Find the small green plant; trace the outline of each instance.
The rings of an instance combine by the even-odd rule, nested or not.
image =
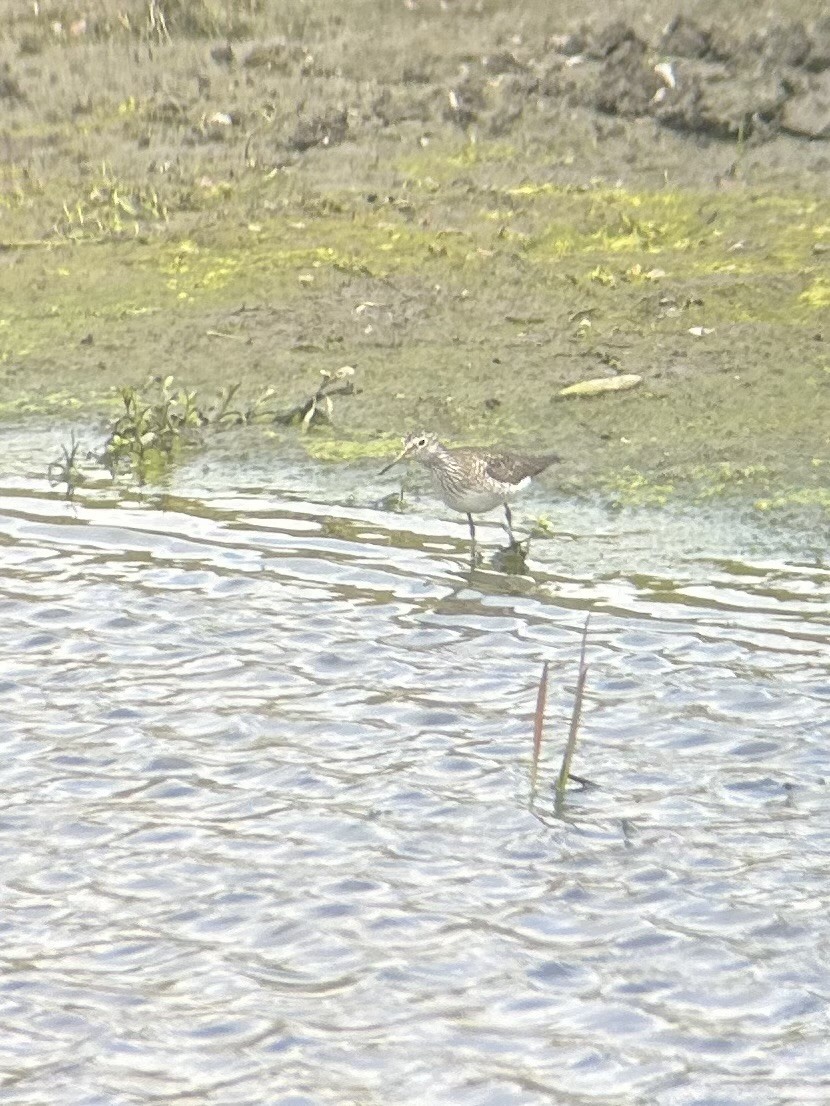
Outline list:
[[[615,275],[606,267],[601,265],[596,267],[588,273],[587,279],[592,282],[608,287],[615,287],[617,282]]]
[[[206,420],[196,403],[196,393],[174,387],[174,376],[153,377],[145,389],[125,388],[120,391],[125,410],[112,428],[104,446],[102,461],[111,472],[131,470],[143,480],[150,471],[163,468],[173,455]]]
[[[548,537],[556,533],[556,528],[552,520],[545,513],[536,517],[533,521],[530,533],[530,537]]]
[[[53,225],[53,234],[60,239],[99,241],[105,238],[135,237],[148,227],[168,222],[168,209],[155,188],[144,185],[131,185],[116,178],[109,166],[103,162],[99,176],[81,196],[62,202],[62,216]]]
[[[177,385],[174,376],[153,376],[141,387],[124,387],[120,392],[123,410],[110,428],[103,449],[97,459],[113,476],[128,474],[143,482],[149,477],[160,474],[183,450],[198,443],[204,428],[269,422],[309,430],[317,425],[330,423],[333,412],[332,396],[355,393],[352,366],[344,366],[335,371],[321,370],[322,381],[312,394],[286,410],[276,410],[273,403],[277,390],[269,386],[247,403],[238,403],[240,384],[227,385],[211,402],[204,402],[197,393]],[[79,445],[73,434],[69,446],[62,446],[62,456],[48,465],[48,476],[53,485],[66,482],[68,498],[81,479],[77,462]]]
[[[75,489],[83,479],[77,463],[78,452],[81,446],[72,432],[70,439],[70,443],[61,447],[62,456],[48,465],[47,474],[50,484],[54,487],[63,482],[66,486],[65,497],[71,499]]]

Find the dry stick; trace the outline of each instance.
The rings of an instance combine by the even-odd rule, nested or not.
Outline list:
[[[535,796],[538,768],[542,742],[545,705],[546,703],[549,664],[546,660],[543,665],[537,696],[536,708],[534,718],[534,740],[530,782],[531,786],[531,804]]]
[[[211,337],[227,339],[245,343],[249,342],[249,337],[245,335],[241,335],[209,329],[205,332],[207,336]]]
[[[587,636],[591,614],[587,614],[582,637],[578,677],[568,739],[556,785],[557,793],[561,796],[567,786],[570,773],[570,767],[576,745],[581,714],[584,690],[588,669],[585,659]]]

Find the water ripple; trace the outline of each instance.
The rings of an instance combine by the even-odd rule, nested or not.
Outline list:
[[[817,558],[775,556],[769,537],[662,514],[659,534],[637,514],[612,518],[591,505],[563,504],[561,534],[535,544],[528,575],[465,570],[465,527],[423,510],[396,517],[353,502],[312,473],[311,492],[251,486],[221,467],[206,485],[183,470],[176,487],[139,497],[83,488],[71,504],[23,473],[0,489],[0,689],[4,718],[0,844],[4,892],[0,928],[0,1073],[18,1103],[310,1103],[404,1103],[698,1106],[702,1104],[823,1102],[830,1082],[828,933],[827,742],[830,569]],[[584,612],[591,610],[590,670],[576,770],[594,785],[571,795],[558,818],[547,783],[533,812],[527,804],[530,721],[541,660],[551,662],[548,737],[553,760],[568,726]]]

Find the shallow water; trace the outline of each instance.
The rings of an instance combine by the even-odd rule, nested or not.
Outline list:
[[[466,569],[466,528],[425,495],[394,515],[376,505],[391,486],[370,467],[322,467],[281,458],[277,447],[204,456],[179,470],[165,490],[83,489],[68,503],[43,480],[42,451],[54,432],[7,434],[0,506],[0,687],[2,714],[0,1101],[24,1104],[218,1103],[401,1103],[716,1106],[830,1101],[828,752],[830,689],[830,567],[822,534],[780,534],[732,512],[611,514],[596,505],[558,501],[542,486],[524,503],[524,515],[547,511],[558,533],[533,544],[526,575]],[[593,785],[570,793],[559,817],[550,792],[570,714],[582,625],[590,610],[589,676],[575,771]],[[546,758],[535,808],[529,808],[528,766],[536,686],[543,659],[551,663]],[[480,529],[488,552],[501,537],[493,524]]]

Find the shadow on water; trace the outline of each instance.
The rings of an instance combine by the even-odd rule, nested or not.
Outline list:
[[[149,1095],[182,1102],[278,1101],[387,1103],[390,1084],[397,1102],[675,1104],[709,1101],[784,1103],[830,1081],[827,1035],[827,739],[830,570],[805,537],[775,535],[731,514],[608,514],[595,504],[559,503],[557,534],[534,541],[520,573],[503,573],[491,559],[502,533],[484,523],[479,534],[489,561],[470,570],[465,527],[425,500],[399,515],[368,506],[382,493],[355,470],[201,461],[181,470],[162,492],[83,487],[68,504],[37,473],[20,447],[0,490],[0,683],[4,720],[0,846],[4,883],[0,1057],[20,1103],[131,1102]],[[574,768],[592,783],[570,791],[557,819],[552,787],[571,713],[583,623],[590,610],[589,677]],[[550,666],[547,732],[535,814],[528,809],[533,707],[542,660]]]

